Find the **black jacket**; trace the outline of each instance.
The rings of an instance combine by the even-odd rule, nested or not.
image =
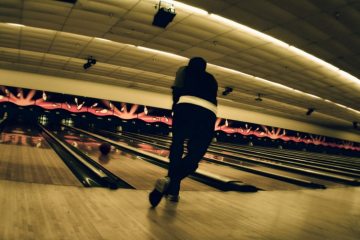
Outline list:
[[[173,106],[179,101],[180,96],[194,96],[205,100],[210,102],[216,106],[217,104],[217,97],[218,85],[216,80],[212,74],[206,72],[206,71],[202,72],[198,72],[190,71],[188,66],[184,67],[180,67],[177,72],[175,81],[172,87],[173,91]]]

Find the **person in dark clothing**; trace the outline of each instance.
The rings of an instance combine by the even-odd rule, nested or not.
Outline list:
[[[172,87],[173,93],[173,108],[172,141],[169,158],[170,162],[167,176],[159,179],[156,182],[154,190],[150,193],[149,198],[151,204],[154,208],[159,204],[163,196],[167,194],[168,200],[176,202],[179,200],[179,194],[181,181],[190,174],[196,171],[199,162],[207,151],[212,139],[215,125],[217,108],[217,97],[218,85],[216,80],[211,74],[206,72],[206,61],[199,57],[195,57],[189,60],[188,66],[180,67],[176,74],[176,79]],[[184,144],[187,139],[187,153],[183,158],[184,148]]]

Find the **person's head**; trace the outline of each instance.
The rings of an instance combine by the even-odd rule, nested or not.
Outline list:
[[[189,60],[188,67],[194,70],[201,72],[205,71],[206,67],[206,62],[203,58],[199,57],[194,57]]]

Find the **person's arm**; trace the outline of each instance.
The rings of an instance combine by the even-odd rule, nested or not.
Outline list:
[[[182,93],[182,89],[184,85],[185,73],[185,67],[180,67],[177,72],[176,75],[175,81],[172,87],[171,86],[172,90],[173,102],[172,109],[174,109],[174,107],[177,103],[178,102],[180,97]]]
[[[179,100],[179,99],[181,95],[181,89],[177,87],[173,86],[172,87],[172,93],[173,101],[172,108],[173,110],[175,106]]]
[[[217,103],[217,99],[218,85],[216,78],[211,74],[207,73],[208,74],[207,76],[209,79],[209,84],[211,84],[211,88],[210,89],[213,100],[214,98],[214,103],[218,104]]]

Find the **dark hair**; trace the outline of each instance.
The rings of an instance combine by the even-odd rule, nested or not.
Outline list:
[[[199,72],[204,72],[206,68],[206,64],[207,64],[205,60],[203,58],[199,57],[194,57],[189,60],[188,66],[191,70]]]
[[[185,85],[187,89],[192,89],[199,92],[202,87],[203,81],[201,81],[204,77],[206,66],[206,62],[203,58],[199,57],[194,57],[189,60],[189,61],[188,65],[185,70],[185,76],[184,87]]]

